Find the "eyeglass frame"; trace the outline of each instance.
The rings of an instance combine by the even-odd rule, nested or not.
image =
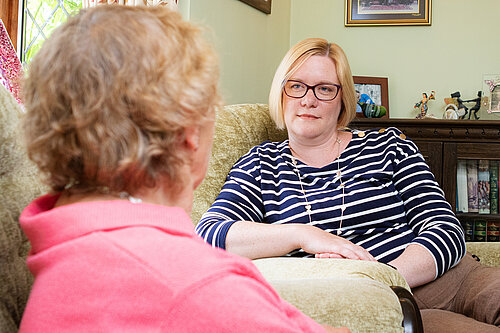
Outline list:
[[[317,99],[321,101],[331,101],[335,99],[338,95],[340,90],[341,90],[342,86],[334,83],[320,83],[313,86],[311,86],[301,81],[297,80],[287,80],[283,85],[283,91],[288,97],[293,98],[298,98],[296,99],[302,98],[307,95],[308,91],[312,90],[315,97]],[[318,86],[322,86],[320,85],[332,85],[336,87],[337,91],[334,97],[330,99],[325,99],[319,98],[316,94],[315,88]],[[287,93],[285,87],[288,82],[297,82],[302,84],[306,86],[307,89],[303,95],[299,97],[291,96]]]

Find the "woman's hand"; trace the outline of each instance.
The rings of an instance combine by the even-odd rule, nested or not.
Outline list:
[[[340,258],[373,261],[377,260],[366,250],[360,246],[353,243],[339,236],[334,235],[314,226],[306,225],[300,225],[300,230],[297,234],[300,246],[305,252],[315,254],[315,258]]]
[[[370,253],[361,247],[341,237],[332,234],[314,226],[303,224],[268,224],[245,221],[238,221],[232,225],[228,232],[226,239],[226,250],[241,256],[251,259],[282,256],[294,250],[302,248],[305,252],[316,255],[317,258],[345,258],[350,259],[376,261]]]

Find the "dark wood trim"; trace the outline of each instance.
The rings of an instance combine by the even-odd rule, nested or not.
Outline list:
[[[370,118],[355,118],[349,127],[361,129],[375,128],[394,127],[398,128],[409,137],[414,140],[420,138],[427,140],[433,141],[474,142],[500,142],[500,121],[492,120],[449,120],[427,119],[392,119]]]
[[[6,27],[8,33],[16,50],[17,50],[18,23],[19,15],[19,0],[2,0],[0,3],[0,17]]]

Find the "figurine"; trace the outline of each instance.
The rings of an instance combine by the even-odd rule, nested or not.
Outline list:
[[[435,99],[435,91],[431,91],[431,95],[429,97],[426,92],[422,93],[422,98],[419,102],[415,104],[414,108],[418,108],[420,109],[420,113],[416,116],[417,119],[421,119],[425,118],[426,114],[427,114],[428,108],[427,104],[429,100],[431,100]]]
[[[479,119],[477,113],[480,109],[482,105],[486,106],[488,102],[488,98],[482,96],[482,91],[478,91],[476,98],[468,100],[462,100],[460,92],[456,92],[451,94],[451,98],[444,98],[445,103],[450,104],[454,104],[457,108],[458,119],[465,119],[468,113],[468,116],[469,121],[473,112],[475,120]],[[463,103],[469,103],[474,101],[475,105],[469,110]],[[446,113],[447,108],[445,108]]]
[[[445,110],[443,115],[443,119],[459,119],[458,108],[455,104],[451,103],[446,105]]]
[[[460,119],[464,119],[467,115],[468,113],[468,109],[463,103],[464,101],[460,98],[461,96],[460,92],[456,92],[451,94],[451,97],[456,99],[456,101],[458,109],[458,114],[460,115]],[[470,114],[469,117],[470,119]]]
[[[475,102],[475,105],[470,109],[468,118],[469,120],[471,115],[474,111],[474,117],[477,121],[479,118],[477,115],[477,111],[478,112],[481,106],[482,98],[482,92],[480,91],[478,91],[477,96],[477,98],[465,101],[462,102]]]

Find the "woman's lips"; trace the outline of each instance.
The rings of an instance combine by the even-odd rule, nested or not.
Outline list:
[[[311,114],[299,114],[298,117],[302,119],[317,119],[320,118],[316,116]]]

